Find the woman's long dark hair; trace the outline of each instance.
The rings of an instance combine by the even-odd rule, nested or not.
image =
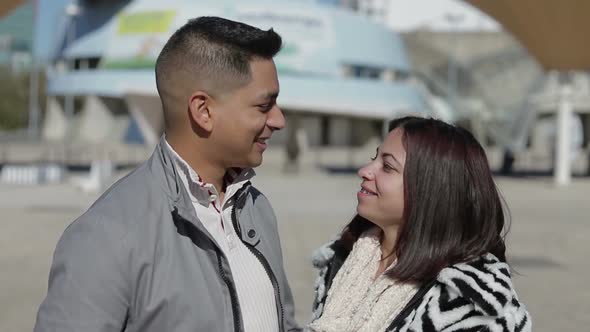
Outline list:
[[[434,279],[443,268],[461,262],[469,261],[489,252],[502,261],[506,261],[503,229],[505,222],[504,210],[501,198],[493,179],[487,158],[483,149],[471,133],[464,129],[450,125],[439,120],[414,117],[404,117],[391,122],[390,131],[398,128],[402,130],[402,139],[406,154],[406,160],[404,168],[404,202],[403,223],[399,228],[394,253],[397,258],[397,264],[386,273],[394,279],[404,282],[415,282],[420,283]],[[341,238],[341,245],[350,248],[363,232],[374,225],[369,221],[358,215],[346,226]]]

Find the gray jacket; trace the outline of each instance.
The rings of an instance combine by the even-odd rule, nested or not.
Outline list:
[[[89,209],[66,229],[56,248],[50,273],[48,293],[38,312],[35,332],[75,332],[138,331],[146,332],[183,331],[244,331],[234,283],[227,259],[198,219],[191,201],[176,171],[168,151],[161,141],[151,158],[104,193]],[[292,295],[285,275],[275,215],[267,199],[248,182],[237,194],[232,221],[243,242],[259,259],[269,275],[275,289],[280,331],[298,331],[294,318]]]

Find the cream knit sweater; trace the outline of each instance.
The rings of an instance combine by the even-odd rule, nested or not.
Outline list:
[[[376,227],[362,234],[357,241],[348,257],[336,275],[328,292],[326,302],[322,316],[307,327],[306,331],[321,332],[377,332],[385,330],[409,301],[418,289],[415,285],[399,283],[384,275],[374,279],[381,257],[381,252],[379,238],[380,230]]]

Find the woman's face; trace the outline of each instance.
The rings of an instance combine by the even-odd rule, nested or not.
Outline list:
[[[361,188],[357,195],[358,200],[357,213],[368,220],[383,228],[390,226],[401,224],[404,207],[404,181],[403,176],[406,157],[406,152],[402,143],[403,129],[397,128],[390,132],[380,147],[378,148],[376,157],[370,162],[359,170],[358,174],[362,179]]]

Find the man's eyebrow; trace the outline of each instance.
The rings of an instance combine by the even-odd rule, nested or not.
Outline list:
[[[266,100],[271,99],[275,99],[278,97],[279,93],[279,91],[271,91],[273,92],[268,92],[262,93],[259,95],[258,95],[257,99],[262,99]]]

